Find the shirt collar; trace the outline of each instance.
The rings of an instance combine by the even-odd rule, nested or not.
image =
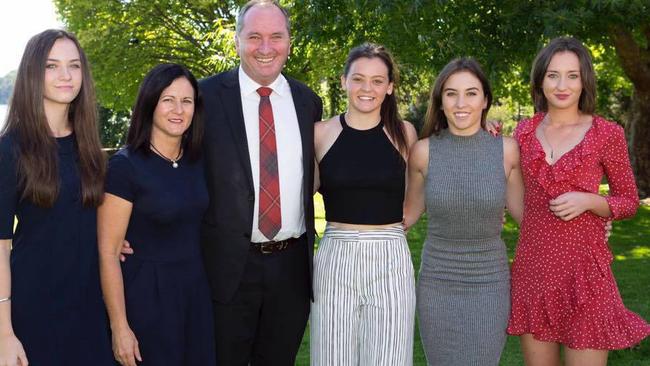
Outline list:
[[[262,86],[247,75],[240,65],[238,75],[239,79],[240,89],[243,95],[249,95],[254,93],[257,94],[257,89]],[[291,91],[290,90],[288,83],[285,77],[281,74],[272,82],[267,86],[272,89],[274,93],[276,93],[281,96],[284,96]]]

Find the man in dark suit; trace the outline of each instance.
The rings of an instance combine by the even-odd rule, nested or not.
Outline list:
[[[235,40],[240,62],[239,67],[202,80],[200,85],[205,107],[204,157],[210,202],[202,227],[202,241],[206,271],[211,284],[215,317],[218,365],[293,365],[308,319],[311,289],[311,270],[314,236],[313,205],[313,123],[321,119],[322,103],[319,97],[304,84],[280,74],[290,52],[290,27],[287,11],[274,0],[254,0],[245,5],[238,15]]]

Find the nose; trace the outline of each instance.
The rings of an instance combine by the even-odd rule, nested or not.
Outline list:
[[[557,87],[557,89],[562,90],[563,90],[566,88],[567,82],[568,82],[567,77],[563,76],[558,78]]]
[[[460,93],[456,99],[456,107],[460,108],[464,107],[465,103],[465,97],[461,94]]]
[[[59,68],[59,78],[62,80],[70,80],[71,78],[71,74],[70,70],[67,66],[63,66]]]
[[[361,87],[363,91],[367,91],[371,90],[370,84],[371,86],[371,81],[364,81],[361,85]]]
[[[265,53],[270,49],[270,43],[268,39],[264,39],[263,37],[259,46],[259,51],[264,54]]]
[[[182,101],[176,101],[174,104],[173,112],[177,114],[182,114],[183,112],[183,106]]]

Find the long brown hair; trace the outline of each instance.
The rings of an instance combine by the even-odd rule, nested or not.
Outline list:
[[[18,180],[22,193],[21,199],[26,199],[41,207],[52,207],[58,196],[60,186],[58,165],[58,145],[48,125],[44,107],[44,78],[46,63],[50,51],[57,39],[69,39],[75,44],[79,52],[82,72],[82,85],[78,95],[70,104],[68,110],[68,118],[74,131],[79,158],[79,172],[81,184],[81,195],[84,206],[91,207],[101,204],[106,163],[98,134],[95,92],[87,58],[74,35],[66,31],[50,29],[36,35],[29,40],[20,63],[10,104],[6,124],[2,131],[2,136],[10,134],[17,142]]]
[[[449,125],[443,109],[442,98],[444,85],[451,76],[456,73],[466,71],[474,75],[481,83],[484,95],[487,100],[487,107],[482,111],[481,120],[481,127],[484,128],[487,115],[492,103],[493,96],[489,82],[480,65],[475,59],[468,57],[453,59],[444,67],[436,79],[433,87],[431,93],[423,127],[420,136],[422,138],[430,137],[432,134],[439,135],[442,130],[448,128]]]
[[[533,63],[530,76],[531,96],[533,100],[536,112],[547,112],[548,108],[548,104],[543,91],[543,83],[548,67],[553,56],[558,53],[565,52],[571,52],[575,54],[579,61],[580,67],[580,76],[582,84],[582,91],[579,100],[578,109],[584,113],[589,114],[594,113],[596,105],[596,79],[594,69],[588,49],[577,39],[570,37],[560,37],[552,40],[538,53]]]
[[[352,49],[349,53],[346,60],[344,70],[344,75],[347,76],[354,61],[361,58],[378,58],[385,64],[388,70],[388,74],[389,82],[393,82],[393,93],[385,95],[380,111],[380,115],[387,132],[391,139],[397,146],[400,153],[407,156],[408,150],[408,146],[405,135],[403,124],[398,112],[397,101],[395,96],[399,77],[399,73],[392,56],[388,50],[383,46],[371,43],[365,43]]]

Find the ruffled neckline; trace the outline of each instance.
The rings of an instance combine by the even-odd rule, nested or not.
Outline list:
[[[593,115],[592,125],[587,131],[581,141],[570,150],[559,158],[555,163],[549,164],[546,160],[546,155],[540,142],[535,133],[538,126],[543,120],[546,114],[544,113],[538,113],[525,123],[521,127],[518,133],[520,136],[520,141],[525,147],[526,154],[532,154],[525,159],[530,162],[532,169],[531,173],[548,194],[554,197],[566,192],[565,183],[571,180],[589,155],[597,153],[598,141],[598,135],[600,128],[600,124],[604,122],[601,116]],[[579,186],[581,182],[575,179],[572,183]],[[589,187],[581,187],[587,189]]]

